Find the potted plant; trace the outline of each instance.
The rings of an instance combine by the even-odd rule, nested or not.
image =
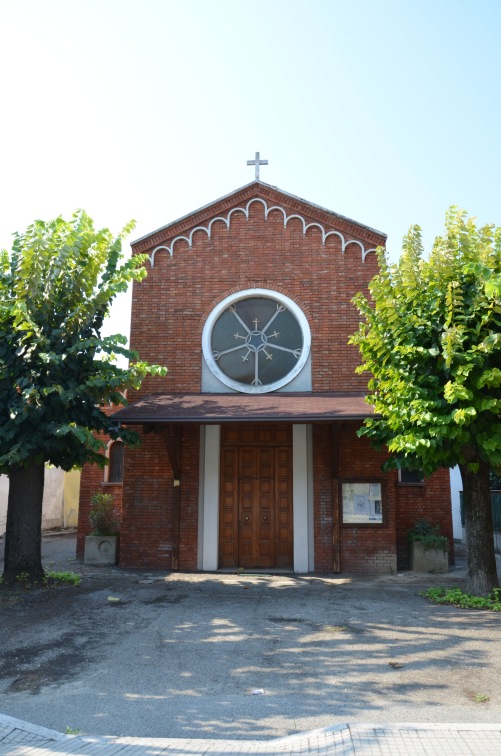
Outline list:
[[[439,573],[444,573],[448,572],[448,551],[449,545],[447,537],[440,533],[440,526],[431,524],[428,520],[422,519],[416,523],[409,532],[411,569],[416,572]]]
[[[114,507],[113,497],[111,494],[97,493],[92,496],[90,504],[89,520],[91,525],[91,533],[85,538],[84,564],[94,566],[108,566],[118,564],[119,517]]]

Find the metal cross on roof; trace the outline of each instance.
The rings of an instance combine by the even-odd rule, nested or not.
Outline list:
[[[247,160],[247,165],[254,165],[255,167],[255,179],[259,181],[259,169],[260,165],[268,165],[268,160],[260,160],[260,153],[256,151],[255,155],[255,159],[253,160]]]

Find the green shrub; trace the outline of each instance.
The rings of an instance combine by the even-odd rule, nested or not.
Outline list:
[[[45,573],[44,582],[54,585],[55,584],[60,583],[77,586],[81,585],[81,577],[79,574],[67,571],[56,572],[54,571],[50,571]]]
[[[114,536],[118,534],[120,525],[119,518],[114,508],[113,497],[111,494],[96,493],[91,497],[89,518],[92,528],[91,535],[102,536]]]
[[[410,541],[417,541],[422,543],[425,550],[432,549],[437,549],[442,550],[445,554],[448,550],[448,541],[447,537],[441,534],[439,525],[432,525],[427,519],[421,519],[415,524],[413,528],[408,531],[408,537]]]
[[[442,587],[433,587],[419,594],[438,604],[449,604],[460,608],[477,609],[482,609],[501,612],[501,588],[496,588],[486,597],[481,597],[463,593],[461,589],[457,587],[448,588]]]
[[[39,588],[51,588],[63,584],[78,586],[81,584],[81,577],[79,574],[67,571],[56,572],[47,570],[39,580],[33,580],[27,572],[21,572],[16,575],[17,588],[22,588],[27,591]],[[5,582],[1,578],[0,583]]]

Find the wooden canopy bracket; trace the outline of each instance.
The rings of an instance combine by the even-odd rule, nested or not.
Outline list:
[[[179,551],[180,529],[180,503],[181,499],[180,492],[181,468],[181,427],[175,423],[162,426],[162,433],[170,462],[172,471],[174,477],[173,484],[173,501],[172,524],[174,539],[172,555],[172,569],[176,570],[179,569]]]
[[[169,458],[169,459],[174,477],[174,485],[180,486],[181,472],[180,466],[181,436],[181,427],[176,424],[168,424],[162,427],[162,434]]]
[[[338,573],[341,571],[340,549],[340,520],[339,505],[339,468],[340,446],[340,433],[338,424],[332,424],[331,429],[331,464],[332,494],[333,533],[333,572]]]

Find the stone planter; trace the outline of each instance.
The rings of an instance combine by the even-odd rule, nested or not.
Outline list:
[[[119,540],[118,536],[95,536],[91,535],[85,537],[84,564],[90,566],[109,566],[118,564],[118,544]]]
[[[448,557],[448,551],[441,548],[431,548],[427,547],[420,541],[410,541],[410,552],[411,570],[418,572],[439,574],[449,572]]]

